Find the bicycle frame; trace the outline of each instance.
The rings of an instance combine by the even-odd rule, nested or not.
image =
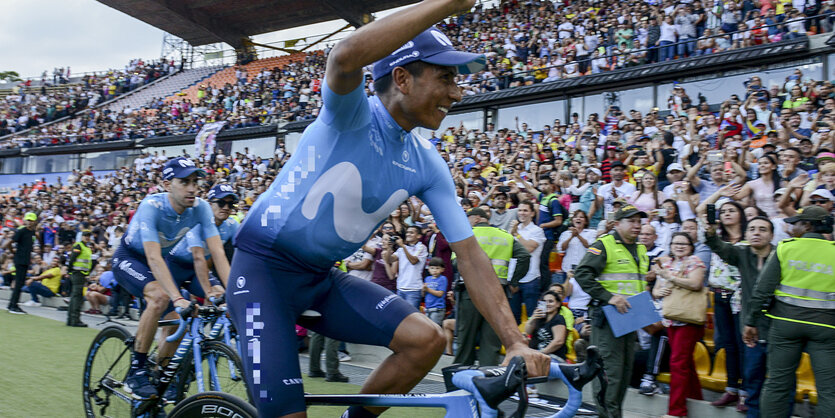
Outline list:
[[[441,407],[446,409],[445,418],[495,418],[497,414],[489,415],[485,414],[479,415],[479,411],[475,397],[469,392],[465,390],[457,390],[457,391],[440,394],[399,394],[393,395],[371,394],[345,395],[305,395],[305,401],[307,405],[322,405],[355,406],[353,405],[388,407]]]
[[[240,340],[235,332],[235,345],[231,344],[233,329],[231,326],[231,322],[226,315],[220,315],[214,323],[207,338],[210,339],[223,341],[227,346],[236,348],[235,349],[240,356],[241,351]],[[231,360],[228,360],[229,364],[229,368],[232,374],[231,376],[234,380],[236,378],[234,365]],[[210,367],[214,367],[212,362],[210,362]]]

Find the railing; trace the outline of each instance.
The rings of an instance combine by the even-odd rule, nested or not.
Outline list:
[[[713,35],[701,38],[693,38],[686,41],[679,41],[663,46],[654,46],[647,48],[632,50],[622,53],[604,55],[595,58],[590,56],[582,60],[578,60],[568,63],[557,65],[551,65],[536,69],[527,70],[516,74],[494,76],[479,80],[467,81],[458,82],[459,85],[477,85],[489,80],[508,80],[507,84],[510,85],[509,81],[520,77],[524,78],[533,76],[534,73],[541,71],[549,71],[554,68],[563,68],[569,65],[578,65],[583,62],[589,63],[593,60],[603,58],[610,62],[612,58],[633,55],[633,54],[654,51],[659,51],[663,48],[678,48],[679,45],[690,44],[695,44],[700,40],[717,38],[727,36],[732,38],[734,34],[744,33],[753,30],[750,28],[743,31],[739,30],[722,34]],[[813,16],[800,19],[793,19],[770,25],[763,25],[755,29],[761,28],[765,29],[773,27],[780,27],[792,23],[806,22],[812,20],[825,19],[835,13],[824,13]],[[740,50],[748,47],[743,47],[729,50]],[[781,41],[768,43],[778,43],[786,39],[781,39]],[[665,62],[667,61],[656,61],[653,63]],[[647,62],[640,65],[644,65],[651,64]],[[573,78],[584,76],[581,74]],[[514,87],[505,87],[503,90]],[[800,35],[806,36],[805,32]],[[567,77],[560,77],[561,80]],[[640,67],[635,65],[633,68]],[[498,86],[498,82],[494,85]],[[699,55],[702,56],[711,54]]]

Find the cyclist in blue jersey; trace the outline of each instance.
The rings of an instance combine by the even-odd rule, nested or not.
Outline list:
[[[471,8],[475,0],[427,0],[360,28],[337,44],[329,54],[322,91],[323,105],[317,119],[306,129],[292,158],[288,161],[268,190],[259,197],[237,233],[227,298],[235,325],[248,343],[242,354],[248,385],[260,417],[305,417],[305,405],[293,325],[299,320],[318,333],[341,341],[387,346],[394,352],[366,380],[362,393],[406,393],[416,385],[436,363],[446,345],[442,329],[386,289],[332,268],[334,262],[352,254],[399,204],[414,194],[427,204],[459,260],[459,270],[472,290],[471,298],[501,338],[509,357],[523,355],[534,376],[547,374],[550,358],[529,348],[518,328],[491,262],[476,241],[463,211],[456,203],[454,186],[447,165],[431,144],[411,130],[419,126],[437,130],[452,105],[463,97],[455,81],[456,73],[477,71],[484,66],[485,56],[453,50],[451,40],[431,25],[454,13]],[[363,67],[372,63],[377,96],[365,97]],[[370,417],[383,411],[379,408],[350,407],[343,417]],[[318,321],[309,321],[300,315],[308,309],[322,313]]]
[[[190,230],[186,235],[184,239],[171,249],[166,257],[168,264],[173,276],[193,295],[203,297],[206,291],[215,294],[226,291],[215,277],[210,278],[211,260],[211,255],[203,238],[202,226],[198,225]],[[219,184],[211,188],[206,197],[210,204],[214,218],[214,223],[218,230],[220,239],[225,248],[230,244],[239,226],[238,222],[230,217],[231,211],[239,200],[232,187],[227,184]],[[229,253],[225,252],[227,259],[231,258]],[[197,281],[192,280],[196,277]],[[212,291],[208,290],[211,286]]]
[[[166,256],[185,236],[193,227],[200,226],[209,251],[214,260],[221,282],[225,285],[229,272],[229,267],[209,203],[196,197],[198,186],[198,178],[207,174],[196,166],[192,160],[178,156],[165,164],[162,174],[163,185],[168,192],[145,196],[137,209],[112,259],[112,271],[117,282],[135,296],[144,298],[147,305],[141,316],[135,338],[134,347],[129,374],[125,381],[125,389],[137,399],[146,399],[157,394],[156,388],[150,383],[146,360],[160,317],[175,307],[187,307],[190,303],[182,297],[178,286],[185,277],[176,277],[172,275]],[[164,344],[159,347],[158,353],[160,360],[169,357],[175,348],[175,344]],[[218,291],[212,291],[208,296],[216,295]]]

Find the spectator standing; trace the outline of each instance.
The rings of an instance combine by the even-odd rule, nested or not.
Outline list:
[[[81,322],[80,317],[81,309],[84,301],[83,290],[86,284],[86,280],[90,273],[92,268],[92,233],[89,229],[82,231],[82,239],[73,245],[72,253],[69,260],[69,264],[72,270],[70,275],[72,288],[70,299],[70,305],[68,309],[67,326],[76,327],[87,327],[86,323]]]
[[[448,279],[442,275],[445,268],[443,259],[439,257],[432,257],[429,261],[429,276],[425,277],[422,290],[424,294],[424,306],[426,311],[426,315],[434,322],[442,327],[446,309],[445,297],[448,286]]]
[[[349,378],[339,371],[340,360],[339,362],[338,351],[339,341],[331,338],[326,337],[321,334],[308,330],[308,335],[310,336],[309,347],[309,368],[308,377],[314,378],[325,377],[326,382],[338,382],[345,383],[349,382]],[[325,351],[326,374],[321,371],[321,357],[323,346]]]
[[[426,247],[419,240],[421,236],[421,231],[419,227],[413,225],[407,227],[405,242],[402,238],[398,237],[395,243],[397,247],[396,251],[388,258],[392,264],[392,269],[397,272],[397,294],[418,310],[422,299],[421,295],[421,291],[423,287],[422,278],[422,274],[428,254]]]
[[[26,276],[31,260],[31,254],[36,239],[35,232],[38,218],[36,214],[32,212],[27,212],[24,216],[24,225],[20,227],[16,230],[11,238],[7,238],[3,246],[7,251],[12,243],[16,244],[14,259],[15,273],[14,288],[8,306],[8,312],[15,314],[26,314],[18,305],[20,294],[24,286]]]
[[[702,394],[693,356],[695,345],[704,336],[704,324],[694,324],[677,321],[670,322],[667,331],[671,348],[670,361],[670,393],[667,418],[687,416],[687,398],[701,400]],[[656,298],[663,298],[671,294],[674,286],[682,288],[686,291],[702,293],[706,268],[699,258],[693,255],[694,244],[689,235],[680,231],[673,235],[671,246],[671,257],[666,259],[655,269],[658,277],[658,283],[654,286],[653,293]],[[704,317],[705,311],[700,313]]]
[[[510,288],[511,294],[510,305],[517,322],[521,324],[521,313],[522,303],[526,308],[526,312],[532,313],[540,294],[541,285],[540,260],[543,245],[546,240],[544,230],[532,222],[536,212],[533,201],[524,201],[519,204],[517,213],[518,221],[511,222],[510,232],[516,239],[531,255],[528,271],[519,281],[518,289]]]
[[[709,225],[705,232],[706,243],[723,261],[739,269],[741,277],[741,289],[742,317],[747,318],[756,307],[750,303],[757,283],[757,279],[766,260],[772,253],[774,247],[771,243],[774,233],[773,223],[766,217],[758,216],[749,220],[746,227],[745,238],[749,245],[733,245],[724,241],[717,235],[714,227]],[[747,416],[751,418],[760,417],[760,397],[762,388],[766,375],[766,353],[767,343],[765,339],[770,322],[768,317],[760,316],[756,324],[758,329],[762,334],[762,339],[751,346],[747,345],[743,347],[743,388],[747,394],[744,405],[740,404],[736,409],[740,412],[747,412]]]
[[[557,246],[558,252],[564,252],[561,269],[565,272],[572,272],[580,262],[590,244],[593,243],[596,237],[596,230],[590,228],[588,217],[586,213],[580,210],[576,210],[573,214],[570,220],[570,227],[561,234]]]
[[[645,291],[646,285],[644,277],[648,271],[649,263],[645,246],[637,242],[641,227],[641,222],[648,215],[631,205],[626,205],[617,211],[614,216],[616,224],[612,233],[603,236],[591,245],[575,271],[576,282],[594,299],[589,314],[592,323],[591,344],[599,347],[602,355],[609,382],[604,401],[608,414],[601,414],[602,418],[622,417],[622,404],[632,373],[637,335],[634,331],[620,337],[615,337],[605,318],[602,307],[608,304],[615,306],[619,312],[624,313],[631,309],[626,297]],[[600,384],[594,383],[594,394],[600,393]]]
[[[466,214],[480,246],[490,260],[493,268],[507,296],[509,286],[518,286],[519,281],[528,271],[530,255],[523,245],[508,233],[488,224],[489,214],[481,208],[473,208]],[[477,358],[480,366],[498,366],[501,346],[498,335],[475,306],[466,288],[467,280],[473,280],[462,276],[463,288],[459,293],[456,303],[458,307],[456,314],[456,322],[459,347],[453,362],[466,365],[474,365]],[[516,264],[512,277],[508,277],[512,259]]]

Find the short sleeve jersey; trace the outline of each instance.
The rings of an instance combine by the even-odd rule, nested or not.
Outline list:
[[[184,239],[171,249],[168,254],[172,260],[182,264],[189,264],[193,262],[192,252],[192,248],[199,247],[203,248],[206,259],[211,258],[206,241],[203,237],[203,230],[202,226],[196,226],[187,233]],[[217,227],[222,245],[228,242],[236,233],[239,226],[238,222],[230,217]]]
[[[194,206],[186,209],[182,214],[178,214],[171,205],[167,193],[158,193],[146,197],[140,204],[129,224],[127,230],[122,239],[121,245],[127,246],[132,252],[144,255],[143,242],[156,242],[160,244],[162,255],[166,256],[182,240],[192,228],[199,226],[204,237],[208,238],[219,235],[218,230],[214,223],[213,213],[208,202],[198,198]]]
[[[353,254],[398,205],[412,195],[418,196],[429,206],[439,227],[450,242],[457,242],[472,236],[472,229],[456,202],[454,185],[447,165],[429,141],[414,132],[407,132],[399,126],[377,96],[367,97],[362,84],[348,94],[340,95],[331,91],[326,80],[323,84],[323,106],[317,119],[305,130],[295,152],[266,192],[259,197],[241,226],[235,240],[236,248],[255,254],[281,258],[305,268],[323,269]]]

